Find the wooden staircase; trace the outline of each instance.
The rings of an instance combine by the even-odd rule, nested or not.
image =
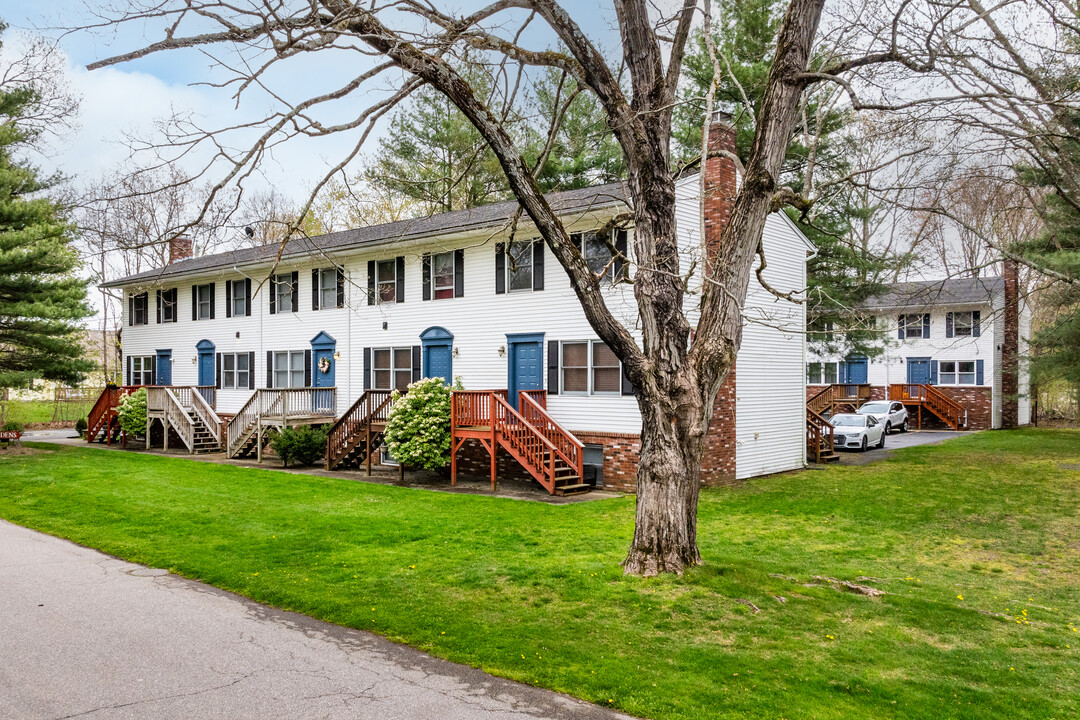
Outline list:
[[[840,383],[829,385],[807,400],[806,405],[807,409],[820,416],[835,414],[838,408],[848,407],[853,412],[871,399],[871,386],[867,384]]]
[[[491,482],[493,491],[496,485],[497,450],[503,447],[550,495],[569,495],[590,491],[591,486],[583,482],[583,444],[560,426],[546,411],[546,394],[542,391],[520,391],[519,396],[519,410],[508,404],[506,390],[454,391],[452,399],[451,426],[452,430],[451,461],[451,482],[456,486],[457,466],[457,453],[467,440],[476,438],[491,456]]]
[[[137,387],[106,386],[98,398],[88,414],[86,439],[88,443],[97,442],[110,445],[120,437],[120,429],[117,417],[117,411],[121,397],[136,391]]]
[[[374,452],[383,442],[385,424],[394,401],[393,393],[388,390],[366,390],[346,412],[332,424],[327,435],[326,470],[357,469],[366,464],[367,474],[371,475],[371,459]]]
[[[148,386],[147,390],[147,411],[148,429],[145,446],[150,447],[149,427],[156,419],[162,422],[165,434],[163,449],[168,447],[168,438],[170,430],[177,435],[191,454],[221,451],[221,420],[207,399],[205,390],[197,387],[183,386]]]
[[[914,406],[918,409],[917,424],[918,428],[922,429],[922,409],[927,409],[953,430],[959,430],[967,426],[967,410],[959,403],[934,386],[925,384],[890,384],[888,391],[888,400],[901,402],[907,406]]]
[[[807,430],[807,457],[808,461],[820,464],[839,461],[839,457],[834,448],[834,426],[819,414],[807,408],[806,412]]]
[[[336,387],[256,389],[244,405],[229,421],[226,427],[224,448],[229,458],[245,458],[254,455],[261,459],[262,450],[269,442],[270,436],[264,429],[307,424],[317,425],[328,424],[334,421],[336,406]]]

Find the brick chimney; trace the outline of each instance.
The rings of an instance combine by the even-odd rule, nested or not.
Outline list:
[[[1002,401],[1001,419],[1003,429],[1015,429],[1018,423],[1019,317],[1019,289],[1018,266],[1015,260],[1005,259],[1003,263],[1004,297],[1003,320],[1004,336],[1001,340],[1002,379],[1001,383]]]
[[[709,268],[718,252],[721,233],[731,219],[736,191],[736,154],[735,131],[728,114],[716,110],[709,126],[709,154],[704,163],[704,241]],[[707,432],[701,468],[701,483],[710,486],[729,484],[735,482],[736,424],[736,368],[733,364],[714,402],[713,415]]]
[[[732,214],[736,192],[736,136],[734,127],[731,122],[731,116],[721,111],[714,111],[709,127],[709,154],[704,165],[704,207],[705,243],[709,260],[713,259],[718,251],[720,235],[730,220]]]
[[[169,245],[169,265],[180,260],[192,257],[193,253],[193,243],[192,239],[186,236],[181,235],[170,238]]]

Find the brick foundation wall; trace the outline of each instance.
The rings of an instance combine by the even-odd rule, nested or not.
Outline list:
[[[992,387],[962,387],[934,386],[939,390],[963,406],[967,411],[968,424],[967,429],[974,430],[992,429]],[[923,414],[923,427],[931,429],[949,429],[946,425],[930,412],[924,409]]]
[[[636,491],[636,476],[641,443],[639,434],[582,432],[571,431],[583,444],[603,445],[603,485],[605,489],[632,493]]]

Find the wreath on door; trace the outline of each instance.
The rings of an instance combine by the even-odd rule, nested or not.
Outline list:
[[[328,373],[331,367],[331,362],[330,358],[324,356],[319,360],[318,364],[318,368],[320,372],[324,374]]]

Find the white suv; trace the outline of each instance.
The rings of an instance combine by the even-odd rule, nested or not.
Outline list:
[[[872,401],[861,406],[858,410],[858,414],[873,416],[877,420],[885,425],[886,434],[894,429],[904,432],[908,430],[908,413],[904,405],[897,401]]]

